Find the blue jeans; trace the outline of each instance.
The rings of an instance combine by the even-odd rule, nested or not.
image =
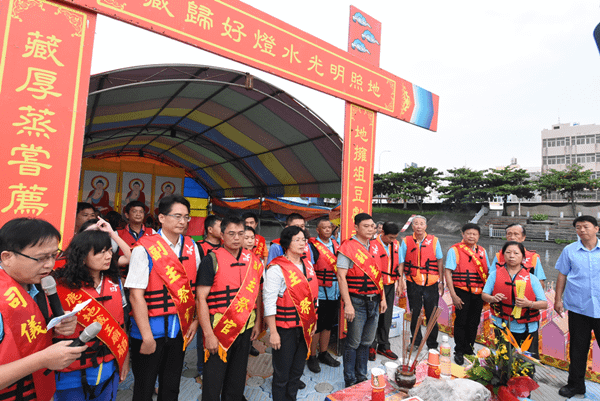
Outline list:
[[[351,296],[350,298],[355,311],[355,316],[353,321],[347,323],[348,328],[343,357],[344,371],[344,379],[347,386],[358,382],[367,380],[368,350],[374,340],[379,318],[379,298],[374,298],[377,300],[369,301],[365,299]]]

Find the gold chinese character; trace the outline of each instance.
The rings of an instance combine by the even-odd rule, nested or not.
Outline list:
[[[84,311],[82,317],[86,322],[90,322],[90,320],[96,316],[100,311],[100,307],[95,307],[91,306],[93,307],[86,307]]]
[[[365,254],[360,250],[358,250],[355,255],[356,258],[361,264],[365,262],[367,258],[367,255]]]
[[[38,31],[28,33],[27,43],[25,46],[26,53],[21,56],[25,58],[31,56],[45,60],[50,58],[54,61],[56,65],[61,67],[65,65],[57,59],[55,54],[59,43],[63,41],[53,35],[45,37],[47,40],[41,39],[43,35]]]
[[[314,69],[317,74],[322,77],[325,74],[318,71],[318,67],[322,67],[322,63],[319,59],[317,55],[316,55],[310,58],[310,60],[311,68],[310,66],[307,70],[309,71],[313,69]]]
[[[293,270],[289,270],[290,275],[289,275],[291,287],[293,287],[299,283],[302,281],[297,277],[296,271],[295,273]]]
[[[25,299],[24,299],[22,295],[16,287],[10,287],[4,294],[7,298],[6,297],[6,302],[13,308],[17,308],[18,306],[27,307],[27,303]]]
[[[246,288],[246,289],[252,293],[253,293],[254,289],[254,288],[256,285],[256,278],[253,278]]]
[[[95,322],[97,322],[103,325],[109,320],[109,318],[101,315],[96,317]]]
[[[170,17],[174,17],[174,16],[167,7],[168,3],[168,1],[164,0],[149,0],[145,3],[143,3],[143,6],[146,7],[156,8],[156,9],[160,10],[164,9]]]
[[[8,161],[8,165],[19,165],[19,175],[39,176],[41,168],[49,169],[53,166],[39,162],[38,163],[37,157],[40,153],[45,155],[49,160],[50,156],[48,151],[43,150],[41,146],[37,147],[33,144],[28,147],[24,143],[19,147],[15,147],[11,149],[11,156],[13,156],[19,151],[23,160],[12,160]]]
[[[121,332],[117,330],[116,330],[112,333],[111,337],[111,341],[112,339],[113,344],[116,344],[119,340],[121,337]]]
[[[354,72],[352,72],[351,77],[351,82],[350,87],[352,87],[360,90],[360,91],[364,90],[362,88],[362,77],[361,75]]]
[[[30,137],[33,133],[38,139],[41,135],[49,139],[50,138],[48,132],[53,133],[57,131],[49,125],[52,122],[45,116],[52,116],[56,114],[48,109],[39,109],[37,113],[34,112],[35,110],[31,105],[25,106],[19,107],[19,110],[28,112],[19,116],[22,121],[14,123],[11,125],[22,128],[17,132],[17,136],[26,132]]]
[[[371,265],[370,268],[373,275],[374,276],[376,277],[378,273],[378,270],[376,266],[375,265]]]
[[[205,30],[210,30],[213,26],[213,20],[209,17],[215,14],[207,7],[203,5],[196,5],[195,1],[188,1],[188,8],[186,16],[185,22],[190,22],[196,24],[196,23],[200,26]]]
[[[189,295],[190,290],[187,289],[183,287],[182,287],[178,289],[177,294],[181,301],[181,303],[187,303],[188,301]]]
[[[117,350],[119,358],[123,357],[126,353],[128,348],[128,343],[126,339],[127,338],[123,338],[119,344],[118,343]]]
[[[159,260],[162,256],[166,256],[168,255],[168,251],[167,250],[164,246],[162,242],[159,242],[155,245],[153,245],[149,247],[149,253],[153,260]]]
[[[244,37],[248,36],[246,34],[242,32],[243,27],[244,29],[244,24],[241,24],[243,23],[237,21],[233,21],[233,23],[238,26],[237,27],[233,27],[230,23],[230,17],[227,17],[227,18],[226,22],[222,23],[223,26],[226,32],[222,33],[221,32],[221,36],[228,36],[234,41],[239,43],[241,40],[242,36]],[[236,34],[237,34],[237,38],[233,38],[232,33],[232,32]]]
[[[67,295],[66,300],[66,301],[70,308],[71,307],[77,304],[80,300],[82,296],[81,294],[78,295],[74,293],[71,293]]]
[[[358,138],[365,142],[368,142],[368,138],[366,129],[363,127],[359,127],[358,124],[355,130],[356,134],[355,133],[355,138]]]
[[[294,59],[297,63],[301,63],[297,56],[299,52],[293,50],[293,44],[289,47],[291,48],[284,47],[284,48],[286,52],[282,57],[284,58],[289,56],[291,65],[294,61]]]
[[[111,336],[115,328],[115,327],[111,325],[106,325],[108,326],[103,326],[103,330],[109,335],[107,336]]]
[[[354,189],[354,199],[351,200],[354,202],[360,202],[364,203],[365,201],[362,197],[363,191],[363,187],[361,186],[355,186]]]
[[[193,316],[193,314],[195,306],[190,306],[186,311],[184,316],[186,320],[188,323]]]
[[[41,323],[35,322],[35,315],[32,315],[30,319],[26,323],[22,323],[21,326],[22,330],[21,331],[21,336],[25,335],[30,343],[35,339],[36,339],[38,334],[43,334],[47,332],[47,330],[42,328]]]
[[[357,214],[362,213],[365,211],[363,209],[355,206],[352,211],[352,220]]]
[[[17,185],[13,185],[8,187],[9,190],[13,190],[11,196],[11,203],[0,211],[0,212],[4,213],[12,208],[15,204],[16,201],[19,205],[15,207],[14,211],[15,215],[19,211],[22,213],[33,213],[38,216],[42,213],[44,209],[49,204],[45,203],[41,203],[43,192],[49,188],[39,187],[36,183],[27,190],[25,189],[26,187],[22,182]]]
[[[373,83],[370,79],[369,85],[368,83],[369,87],[368,92],[373,92],[374,95],[379,98],[382,95],[380,94],[379,93],[379,87],[377,82]]]
[[[245,310],[248,310],[248,307],[249,299],[245,298],[246,297],[241,297],[237,303],[236,305],[236,309],[237,313],[241,313]]]
[[[256,49],[257,47],[261,49],[260,51],[275,57],[275,55],[272,51],[275,44],[275,38],[265,33],[261,34],[258,29],[254,36],[255,36],[256,42],[253,48]]]
[[[356,146],[354,152],[354,161],[365,162],[367,161],[367,149],[363,147],[360,147]]]
[[[166,268],[166,273],[170,281],[170,284],[172,284],[176,281],[181,278],[181,275],[179,274],[175,271],[175,267],[173,266],[168,265]]]
[[[354,172],[353,177],[357,182],[365,182],[364,169],[364,167],[362,166],[358,166],[354,168]]]
[[[16,92],[20,92],[26,89],[31,92],[38,93],[40,95],[32,95],[33,98],[40,100],[44,100],[49,95],[56,97],[62,96],[62,94],[57,92],[51,92],[54,88],[54,84],[57,78],[57,73],[47,70],[31,67],[28,68],[26,81],[23,85],[16,89]]]
[[[335,76],[334,77],[334,81],[341,77],[341,82],[344,83],[344,77],[345,67],[341,65],[337,65],[331,64],[330,67],[330,73]]]
[[[308,300],[308,297],[305,297],[300,303],[300,313],[304,314],[308,314],[310,311],[311,301]]]
[[[236,327],[237,327],[237,324],[231,320],[230,319],[226,319],[225,323],[224,321],[224,326],[221,330],[222,333],[224,334],[228,334],[231,328]]]

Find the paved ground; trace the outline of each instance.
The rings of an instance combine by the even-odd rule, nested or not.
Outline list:
[[[255,341],[255,345],[262,353],[257,357],[250,356],[245,394],[248,401],[262,401],[271,399],[271,383],[272,369],[270,351],[265,342],[266,338]],[[306,367],[302,379],[307,384],[307,388],[298,392],[298,401],[323,401],[328,394],[342,389],[344,385],[342,367],[332,368],[321,364],[321,372],[317,374],[310,372]],[[558,395],[558,389],[567,382],[567,372],[554,368],[545,366],[536,370],[536,380],[541,387],[529,397],[534,401],[544,401],[565,400]],[[181,389],[179,400],[185,401],[194,400],[201,400],[201,388],[196,382],[196,352],[195,340],[186,353],[185,364],[181,382]],[[133,377],[130,372],[129,378],[120,385],[117,401],[131,401]],[[600,401],[600,384],[588,381],[585,399]],[[391,338],[392,350],[399,355],[401,346],[401,337]],[[388,361],[388,359],[378,355],[376,361],[369,363],[369,369],[379,366]],[[340,362],[342,357],[336,357]],[[423,355],[427,351],[422,351]]]

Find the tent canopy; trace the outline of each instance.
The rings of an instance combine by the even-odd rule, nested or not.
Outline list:
[[[168,165],[184,168],[187,175],[202,185],[211,197],[297,196],[340,197],[341,186],[342,141],[337,133],[314,113],[292,96],[264,81],[245,73],[201,65],[155,65],[129,68],[98,74],[91,77],[87,112],[83,157],[102,159],[122,156],[152,159]]]

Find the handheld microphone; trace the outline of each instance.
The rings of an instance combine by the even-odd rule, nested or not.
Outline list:
[[[68,347],[78,347],[84,345],[88,342],[92,341],[98,334],[102,328],[102,324],[98,322],[94,322],[85,328],[78,338],[73,341]]]
[[[51,309],[54,316],[55,317],[64,315],[64,311],[61,304],[60,300],[57,294],[56,287],[56,282],[54,278],[50,276],[46,276],[41,279],[41,284],[50,304]]]

